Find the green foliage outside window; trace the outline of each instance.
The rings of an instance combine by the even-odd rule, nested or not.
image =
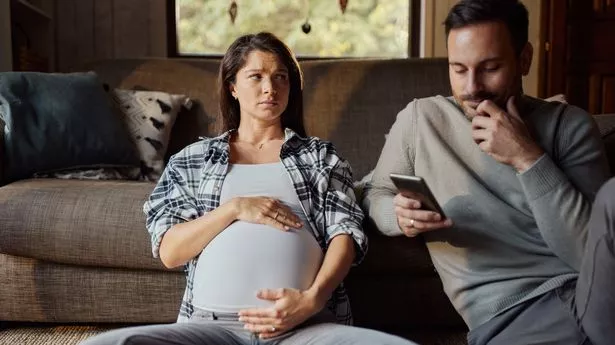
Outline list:
[[[317,57],[408,57],[409,10],[409,0],[349,0],[345,13],[342,13],[337,0],[237,0],[238,9],[235,23],[232,23],[228,12],[231,0],[176,0],[178,50],[179,54],[223,54],[234,39],[244,34],[262,31],[269,31],[281,38],[298,56]],[[312,30],[306,35],[301,29],[307,18]]]

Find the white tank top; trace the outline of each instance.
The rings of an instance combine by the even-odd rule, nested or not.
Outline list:
[[[283,165],[279,162],[266,164],[231,164],[221,190],[221,205],[236,196],[266,196],[276,198],[291,208],[304,224],[304,228],[282,231],[267,225],[256,224],[242,221],[235,221],[214,238],[203,250],[198,260],[194,275],[193,305],[199,308],[217,312],[234,313],[245,308],[266,307],[273,303],[255,298],[258,290],[266,288],[293,288],[304,290],[310,287],[322,263],[323,253],[311,232],[305,215],[292,183]]]

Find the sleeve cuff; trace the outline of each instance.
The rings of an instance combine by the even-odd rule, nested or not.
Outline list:
[[[532,166],[523,172],[518,174],[517,175],[529,200],[536,200],[552,190],[558,185],[566,181],[567,179],[565,175],[547,154],[543,154]]]
[[[380,231],[387,236],[398,236],[404,234],[399,225],[397,221],[397,216],[395,212],[395,206],[393,203],[393,197],[388,198],[381,198],[378,204],[378,207],[369,213],[376,215],[374,217],[374,219],[376,224]]]
[[[352,239],[354,244],[355,250],[355,256],[353,262],[353,266],[360,264],[364,258],[367,251],[368,244],[367,243],[367,238],[364,233],[360,230],[353,230],[345,226],[340,226],[338,224],[336,229],[328,233],[327,248],[334,237],[341,235],[349,235]]]

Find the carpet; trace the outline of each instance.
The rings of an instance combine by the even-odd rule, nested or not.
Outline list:
[[[94,335],[118,327],[108,326],[57,325],[45,325],[15,324],[9,323],[4,325],[0,330],[0,345],[75,345],[87,338]]]

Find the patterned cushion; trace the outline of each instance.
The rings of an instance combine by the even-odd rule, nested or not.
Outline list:
[[[150,181],[157,181],[163,171],[165,164],[164,159],[170,137],[171,129],[182,106],[188,109],[192,106],[191,100],[186,95],[177,95],[156,91],[143,91],[114,89],[111,94],[114,101],[124,115],[127,127],[137,147],[141,160],[141,174],[143,179]]]
[[[115,89],[110,92],[108,86],[104,85],[115,106],[117,112],[128,130],[140,157],[140,168],[109,168],[105,167],[95,168],[58,170],[51,173],[35,173],[33,177],[50,177],[64,179],[109,180],[127,179],[134,180],[157,181],[165,166],[164,158],[166,153],[172,127],[182,107],[190,109],[192,105],[191,99],[184,95],[175,95],[157,91],[150,91]]]

